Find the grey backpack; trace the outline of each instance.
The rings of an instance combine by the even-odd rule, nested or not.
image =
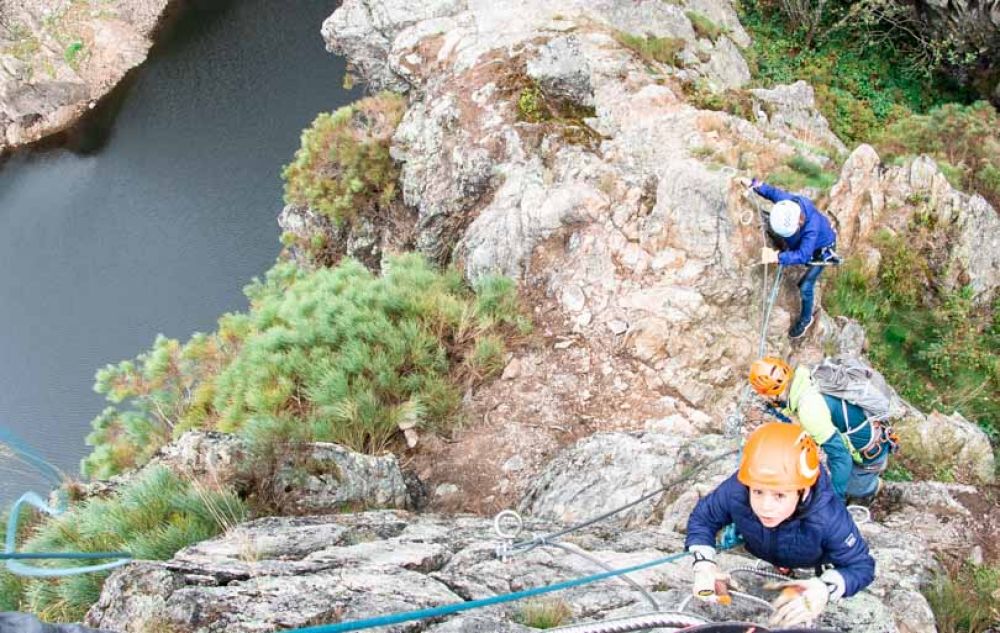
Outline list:
[[[812,369],[813,382],[822,393],[842,399],[863,409],[869,421],[884,421],[897,416],[900,412],[894,404],[897,399],[894,392],[882,375],[860,358],[853,356],[839,356],[826,358]]]

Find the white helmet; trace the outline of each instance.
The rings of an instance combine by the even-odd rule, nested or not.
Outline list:
[[[769,223],[772,231],[780,237],[787,238],[795,234],[799,227],[801,210],[798,204],[791,200],[782,200],[774,205],[770,213]]]

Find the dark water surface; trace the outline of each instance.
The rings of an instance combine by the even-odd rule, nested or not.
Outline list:
[[[0,170],[0,425],[11,430],[60,468],[75,474],[87,448],[83,442],[91,420],[107,403],[91,390],[95,369],[148,350],[158,332],[186,341],[193,332],[212,330],[221,313],[247,308],[240,288],[271,265],[279,249],[276,216],[281,206],[280,169],[297,149],[300,133],[320,111],[334,109],[359,96],[341,89],[344,61],[326,52],[319,31],[322,22],[338,4],[332,0],[238,0],[197,7],[185,16],[130,83],[100,149],[86,156],[62,150],[13,156]],[[0,501],[7,502],[28,487],[41,488],[39,479],[0,456]]]

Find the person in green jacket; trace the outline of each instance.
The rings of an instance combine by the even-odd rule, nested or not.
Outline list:
[[[776,357],[764,357],[754,362],[751,367],[749,381],[755,391],[776,406],[778,417],[794,418],[822,449],[826,455],[832,486],[836,495],[845,500],[854,467],[854,462],[849,445],[832,421],[830,410],[823,395],[814,384],[808,368],[799,366],[794,372],[786,362]]]

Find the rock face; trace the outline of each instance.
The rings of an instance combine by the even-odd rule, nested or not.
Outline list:
[[[151,38],[161,19],[174,3],[170,0],[113,0],[96,5],[65,0],[0,0],[0,14],[4,19],[4,29],[0,30],[0,153],[62,130],[76,122],[80,115],[114,87],[130,69],[143,62],[152,43]]]
[[[1000,286],[1000,215],[981,196],[965,194],[953,189],[931,158],[923,156],[898,167],[884,166],[872,146],[860,145],[844,164],[840,178],[831,191],[828,211],[837,220],[839,243],[843,248],[870,258],[877,257],[873,243],[878,231],[885,228],[904,235],[913,222],[932,223],[941,253],[941,261],[932,262],[935,274],[946,290],[953,291],[970,285],[978,302],[990,302]]]
[[[685,490],[696,491],[698,482],[716,484],[731,473],[735,457],[735,443],[713,435],[691,439],[658,433],[629,434],[609,433],[592,435],[551,461],[522,501],[520,510],[539,518],[567,523],[577,522],[613,509],[670,484],[673,477],[696,465],[716,460],[710,467],[698,471],[696,480],[675,483],[667,494],[675,497]],[[652,510],[662,499],[655,497],[610,520],[611,524],[632,525],[648,520]],[[706,485],[701,490],[712,489]]]
[[[787,134],[809,145],[825,147],[841,154],[847,153],[847,147],[833,134],[826,119],[818,112],[812,87],[802,80],[790,85],[780,85],[770,89],[757,88],[750,91],[757,100],[755,114],[768,130],[780,134]],[[819,158],[817,162],[825,163],[824,158]],[[812,154],[813,159],[818,158]]]
[[[345,54],[350,64],[372,85],[408,91],[409,105],[390,148],[401,167],[401,188],[406,205],[416,210],[416,248],[440,261],[458,260],[473,279],[490,272],[502,272],[528,281],[574,321],[573,332],[594,348],[623,350],[607,363],[627,393],[641,385],[711,416],[723,415],[742,385],[738,371],[757,353],[762,269],[747,266],[763,244],[757,211],[734,182],[736,164],[763,173],[800,152],[804,137],[838,152],[842,148],[811,104],[811,90],[804,84],[758,93],[760,123],[689,106],[684,86],[739,87],[750,78],[735,46],[749,43],[729,2],[709,0],[694,2],[521,2],[513,13],[507,6],[441,0],[412,4],[377,0],[349,0],[323,24],[329,50]],[[773,353],[787,353],[786,331],[797,303],[792,277],[772,316],[767,347]],[[674,40],[679,48],[673,62],[647,62],[627,45],[629,35],[648,35]],[[729,30],[712,41],[695,33],[690,17],[697,12]],[[670,411],[643,409],[644,418],[669,416]]]
[[[499,559],[496,548],[504,543],[493,531],[493,521],[481,518],[384,511],[317,517],[262,519],[238,526],[224,536],[189,547],[165,563],[140,562],[113,573],[99,601],[89,612],[85,623],[124,633],[177,629],[195,633],[264,631],[342,621],[485,598],[595,573],[600,568],[575,552],[581,551],[616,569],[660,558],[683,548],[683,536],[669,528],[650,526],[658,520],[651,506],[632,514],[635,528],[626,529],[603,523],[565,537],[563,550],[549,545]],[[829,607],[816,626],[868,633],[907,631],[930,633],[935,630],[919,588],[937,566],[928,543],[964,557],[974,546],[968,537],[972,516],[959,499],[974,487],[922,483],[890,485],[886,493],[889,505],[877,522],[860,526],[878,561],[879,575],[868,590]],[[565,605],[572,621],[608,619],[650,610],[645,595],[623,582],[606,582],[573,588],[550,598]],[[524,614],[520,602],[471,611],[441,623],[402,623],[394,631],[526,631],[515,621]],[[690,564],[683,559],[633,573],[630,578],[651,594],[660,608],[676,609],[689,593]],[[739,602],[730,610],[689,603],[688,614],[705,618],[762,620],[767,615],[758,608]],[[749,566],[754,561],[738,550],[719,555],[723,570]],[[563,526],[529,516],[533,534],[549,533]],[[558,514],[561,500],[549,505],[534,499],[539,516]],[[754,594],[774,598],[759,588],[760,578],[745,575]],[[579,472],[569,458],[558,476]],[[656,448],[639,458],[653,458]],[[919,533],[907,525],[919,522]],[[645,438],[654,447],[656,438]]]
[[[907,451],[912,453],[914,459],[953,477],[958,476],[963,480],[991,483],[995,481],[995,457],[987,435],[977,425],[968,421],[956,411],[950,417],[936,411],[926,416],[917,411],[912,412],[897,424],[896,428]]]
[[[323,513],[372,508],[406,508],[413,504],[396,457],[391,454],[379,456],[364,455],[330,443],[313,443],[274,457],[271,463],[262,462],[258,470],[248,469],[247,464],[252,452],[242,439],[225,433],[189,431],[174,442],[163,447],[141,471],[164,466],[183,478],[194,480],[212,488],[222,485],[231,485],[239,490],[251,478],[257,480],[258,487],[265,489],[275,512],[292,514]],[[135,476],[128,473],[109,480],[88,485],[82,492],[83,496],[108,495]]]
[[[627,393],[648,387],[711,416],[723,416],[743,385],[741,371],[758,352],[763,269],[749,266],[763,242],[757,209],[733,181],[736,175],[764,174],[799,153],[826,163],[825,153],[845,151],[812,105],[812,89],[804,83],[753,91],[757,122],[690,106],[685,89],[690,86],[739,87],[749,78],[742,70],[729,77],[718,69],[745,69],[743,60],[726,52],[749,41],[728,1],[671,2],[648,0],[635,2],[523,1],[514,12],[505,6],[445,0],[407,4],[391,0],[348,0],[322,26],[330,50],[346,55],[353,68],[375,87],[406,91],[410,103],[393,139],[391,153],[400,163],[403,198],[416,215],[412,229],[417,248],[436,260],[461,262],[470,278],[497,271],[525,280],[572,321],[572,332],[593,348],[622,350],[607,364]],[[983,301],[997,285],[1000,250],[1000,220],[983,200],[955,192],[924,160],[885,171],[860,148],[849,159],[829,209],[838,221],[844,251],[867,248],[875,226],[907,219],[895,210],[922,194],[942,225],[951,226],[953,267],[943,264],[956,288],[968,279]],[[763,346],[769,353],[789,354],[785,334],[796,306],[797,269],[788,273]],[[672,61],[644,60],[629,44],[628,36],[666,38],[678,47]],[[713,42],[697,34],[690,18],[696,12],[729,30]],[[646,419],[669,414],[646,409]]]
[[[406,485],[395,455],[372,456],[357,453],[333,443],[314,443],[303,453],[286,458],[279,468],[273,484],[274,494],[282,499],[282,504],[289,513],[314,513],[335,510],[370,508],[403,508],[411,505]]]
[[[124,633],[157,630],[245,633],[323,624],[480,599],[596,573],[600,568],[584,557],[552,547],[542,547],[501,560],[494,550],[501,543],[492,532],[492,521],[468,517],[446,517],[385,511],[330,517],[264,519],[241,526],[225,536],[185,549],[167,563],[138,563],[112,574],[99,601],[89,612],[85,623]],[[572,544],[611,567],[624,567],[661,558],[681,547],[680,535],[655,531],[589,531],[573,535]],[[602,582],[567,590],[550,598],[568,607],[569,622],[602,619],[650,611],[642,593],[622,582]],[[442,623],[413,622],[396,625],[397,631],[529,631],[515,622],[522,614],[522,604],[513,603],[474,611]],[[870,595],[861,595],[830,608],[820,624],[864,633],[887,633],[895,630],[889,611]],[[633,581],[652,593],[653,599],[665,608],[676,608],[688,593],[690,562],[683,559],[631,574]],[[739,606],[725,612],[699,605],[688,606],[690,616],[761,620],[765,615],[759,607]],[[720,560],[726,568],[749,562],[743,558],[725,553]],[[540,524],[536,528],[549,530],[557,526]]]

